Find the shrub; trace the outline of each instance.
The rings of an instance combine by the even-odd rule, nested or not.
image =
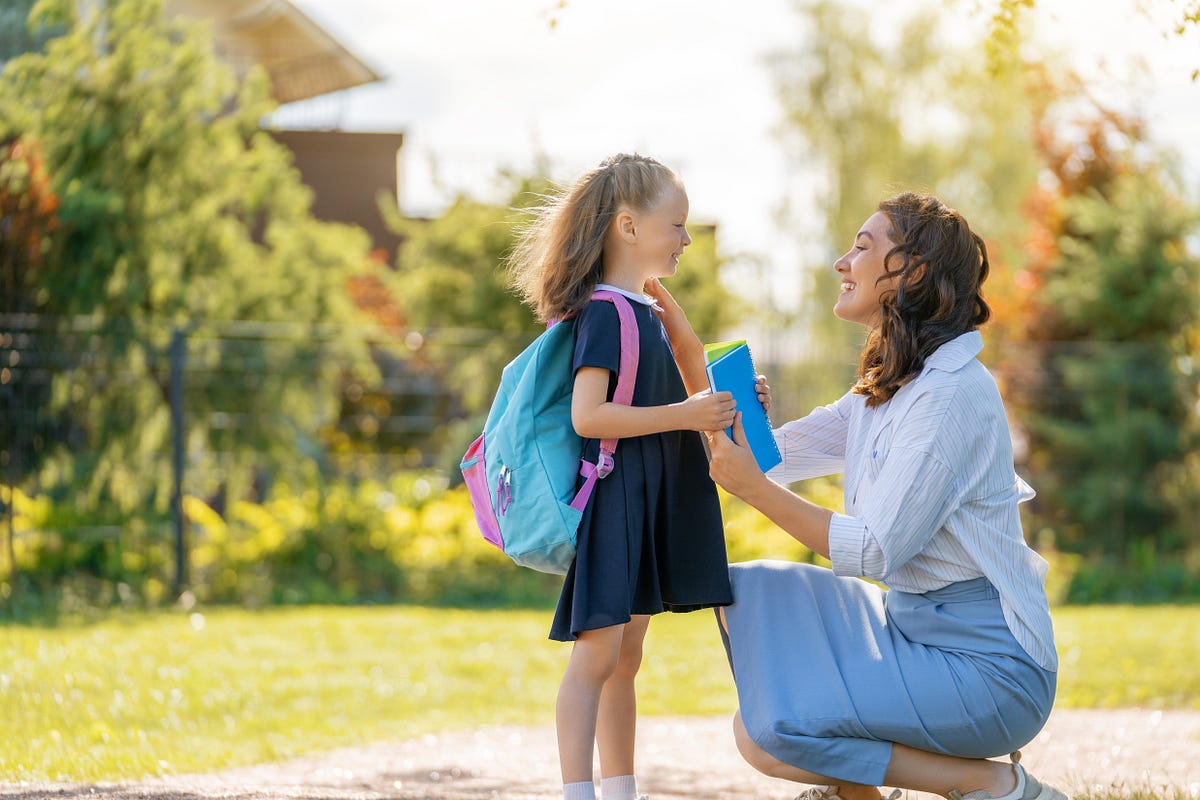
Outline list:
[[[184,498],[190,553],[190,592],[199,602],[249,605],[320,603],[398,603],[469,606],[548,607],[555,602],[562,579],[518,567],[479,536],[465,487],[447,488],[445,478],[431,472],[403,472],[386,481],[322,483],[302,489],[279,482],[262,502],[235,501],[221,515],[197,497]],[[78,519],[70,505],[45,496],[30,498],[17,491],[12,496],[17,570],[0,579],[0,618],[86,612],[108,606],[155,606],[171,601],[174,556],[170,523],[162,519]],[[1036,535],[1051,566],[1046,589],[1053,603],[1071,603],[1200,600],[1200,552],[1177,561],[1163,561],[1150,552],[1131,553],[1124,562],[1059,552],[1052,547],[1053,535],[1043,530]],[[829,563],[787,535],[756,510],[721,491],[729,561],[771,558],[825,564]],[[840,487],[834,479],[815,479],[794,486],[800,494],[823,506],[841,509]]]

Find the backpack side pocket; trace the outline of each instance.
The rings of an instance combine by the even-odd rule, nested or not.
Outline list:
[[[466,452],[460,465],[476,520],[484,539],[504,552],[504,542],[494,508],[492,490],[488,485],[485,458],[485,437],[482,433],[470,446]]]

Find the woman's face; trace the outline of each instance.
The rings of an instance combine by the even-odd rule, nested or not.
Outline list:
[[[893,287],[894,279],[878,281],[885,273],[885,258],[894,244],[888,236],[890,221],[883,212],[876,212],[864,224],[856,236],[852,247],[835,262],[834,267],[841,277],[841,290],[834,308],[834,315],[843,320],[859,323],[873,328],[879,324],[882,293]]]

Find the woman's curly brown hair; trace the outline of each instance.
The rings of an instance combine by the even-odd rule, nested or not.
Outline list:
[[[990,269],[985,244],[960,214],[932,196],[903,193],[881,202],[878,207],[890,220],[889,238],[894,245],[885,258],[885,272],[880,281],[894,280],[893,288],[881,295],[881,323],[870,334],[862,352],[854,392],[867,396],[867,406],[874,407],[888,401],[905,383],[920,373],[928,357],[941,345],[985,323],[991,312],[980,291]]]

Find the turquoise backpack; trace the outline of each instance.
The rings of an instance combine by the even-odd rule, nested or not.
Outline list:
[[[579,522],[596,483],[613,471],[616,439],[603,439],[597,464],[582,459],[583,440],[575,432],[571,419],[571,399],[573,387],[574,319],[554,323],[505,367],[482,434],[470,445],[460,465],[482,536],[505,553],[517,564],[548,573],[565,574],[575,558]],[[599,289],[590,299],[612,302],[619,314],[621,337],[619,372],[613,402],[631,405],[639,354],[637,322],[628,300],[617,293]],[[578,493],[575,489],[577,475],[586,478]]]

